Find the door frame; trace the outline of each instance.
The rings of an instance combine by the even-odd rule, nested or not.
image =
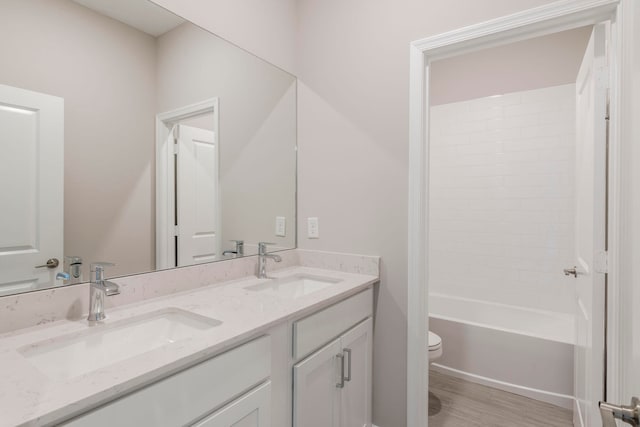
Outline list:
[[[216,97],[156,115],[156,228],[156,269],[175,268],[175,259],[174,228],[175,220],[175,197],[174,186],[175,180],[174,149],[173,144],[167,144],[173,126],[183,120],[204,114],[213,113],[213,127],[216,144],[219,144],[219,98]]]
[[[624,70],[631,65],[624,62],[633,39],[628,26],[623,26],[624,10],[631,7],[630,0],[562,0],[553,3],[412,42],[410,46],[410,126],[408,228],[407,393],[407,425],[413,427],[426,427],[428,423],[428,355],[427,343],[428,323],[428,282],[429,262],[428,258],[429,164],[429,85],[430,65],[432,61],[606,21],[611,21],[610,99],[611,104],[609,167],[609,214],[608,303],[610,307],[618,307],[620,285],[619,276],[621,239],[625,226],[621,208],[625,189],[621,185],[623,174],[621,161],[622,133],[625,129],[622,117],[631,95],[620,89],[631,76],[625,76]],[[620,392],[619,312],[608,309],[608,322],[607,347],[609,351],[606,365],[608,398],[616,401]],[[625,137],[625,146],[633,143]]]

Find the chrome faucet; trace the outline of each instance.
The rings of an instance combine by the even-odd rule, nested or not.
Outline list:
[[[267,254],[267,245],[273,245],[273,243],[259,242],[258,247],[258,273],[257,278],[268,278],[266,270],[267,259],[271,259],[277,262],[281,262],[282,258],[278,255],[274,254]]]
[[[234,251],[230,250],[227,250],[223,251],[223,256],[230,255],[234,255],[237,257],[243,256],[244,254],[244,241],[242,240],[230,240],[231,242],[235,242],[235,249]]]
[[[104,300],[105,296],[110,296],[119,294],[119,286],[112,282],[104,280],[104,267],[116,265],[112,263],[99,262],[97,263],[92,263],[90,268],[91,272],[90,291],[89,314],[87,319],[90,321],[100,321],[105,319],[106,317],[104,310]]]

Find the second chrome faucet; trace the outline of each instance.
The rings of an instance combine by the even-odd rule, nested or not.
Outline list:
[[[90,321],[100,321],[105,319],[106,317],[104,310],[104,297],[109,296],[116,295],[120,293],[118,285],[104,279],[104,268],[107,266],[114,266],[114,264],[101,262],[102,263],[91,263],[90,291],[89,314],[87,319]]]
[[[268,278],[266,270],[267,259],[271,259],[277,262],[281,262],[282,258],[276,254],[269,254],[267,251],[267,245],[272,245],[275,243],[259,242],[258,247],[258,271],[257,278]]]

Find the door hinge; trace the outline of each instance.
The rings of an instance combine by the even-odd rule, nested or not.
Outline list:
[[[597,253],[596,252],[595,263],[595,270],[597,273],[601,273],[605,274],[608,273],[608,252],[606,251],[601,251]]]
[[[173,149],[173,153],[174,155],[178,155],[179,153],[179,145],[177,140],[174,141]]]
[[[179,226],[177,225],[175,226],[174,227],[174,236],[178,236],[180,235],[179,232]]]

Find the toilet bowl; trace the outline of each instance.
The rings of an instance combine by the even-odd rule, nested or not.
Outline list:
[[[441,337],[434,333],[429,330],[428,337],[429,363],[430,363],[442,356],[443,352],[442,347],[442,341]]]

